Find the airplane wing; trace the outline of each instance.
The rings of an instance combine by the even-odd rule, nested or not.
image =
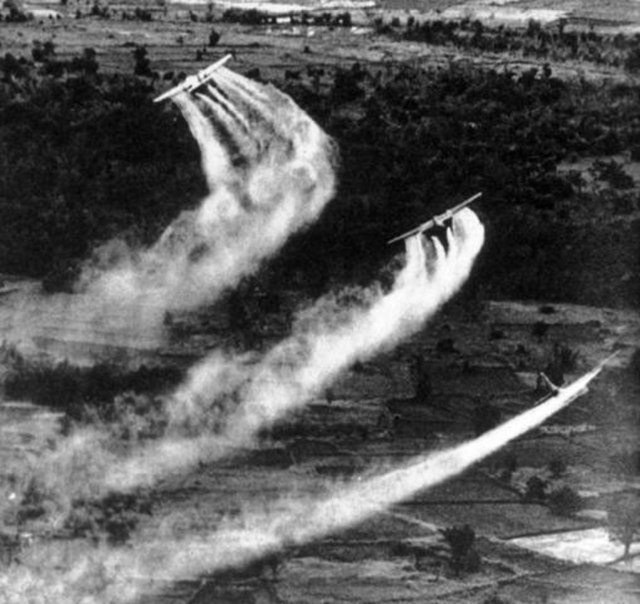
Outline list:
[[[173,97],[181,92],[191,92],[211,78],[215,72],[227,62],[232,56],[230,53],[221,59],[202,70],[196,74],[187,77],[183,82],[166,92],[155,98],[154,102],[159,102]]]
[[[452,218],[457,213],[483,195],[482,193],[478,193],[463,202],[432,218],[413,229],[389,240],[386,244],[391,244],[400,241],[429,230],[441,224],[445,221]]]
[[[575,382],[568,386],[562,387],[555,384],[542,372],[539,374],[543,381],[550,391],[551,397],[554,397],[564,392],[569,390],[578,382],[582,380],[587,376],[595,376],[615,358],[619,355],[619,351],[615,351],[598,364],[598,365],[587,374]],[[585,394],[589,391],[586,385],[583,389],[579,390],[575,396],[580,396]],[[590,381],[590,377],[587,381]]]

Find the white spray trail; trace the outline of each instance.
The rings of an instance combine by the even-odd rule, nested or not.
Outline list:
[[[119,339],[126,337],[126,343],[140,344],[143,335],[154,334],[154,327],[161,325],[166,307],[197,305],[256,268],[263,259],[276,251],[290,234],[316,218],[332,194],[335,182],[333,166],[334,150],[331,141],[290,99],[273,88],[266,88],[259,93],[270,102],[264,107],[246,112],[255,145],[247,143],[244,128],[231,113],[222,111],[215,103],[195,102],[185,95],[177,100],[202,150],[203,169],[214,189],[197,211],[184,213],[153,248],[123,262],[121,254],[116,266],[98,274],[83,295],[67,296],[59,311],[52,314],[52,299],[34,298],[34,307],[16,306],[22,336],[26,335],[24,326],[33,327],[32,310],[48,305],[49,316],[55,317],[57,337],[69,337],[69,320],[77,324],[78,344],[89,335],[109,337],[113,323],[96,328],[97,320],[118,318]],[[114,465],[114,453],[109,451],[108,432],[96,440],[95,430],[85,435],[79,434],[63,443],[47,459],[46,466],[51,469],[43,479],[53,492],[61,492],[66,499],[100,491],[100,486],[90,481],[75,481],[69,472],[83,456],[92,463],[90,475],[104,480],[105,468]],[[244,161],[236,166],[227,141],[222,141],[215,127],[222,123],[233,135]],[[241,357],[227,363],[229,372],[241,361]],[[219,372],[215,377],[220,389],[226,386]],[[153,337],[143,342],[145,348],[152,348]],[[248,82],[245,86],[261,90],[259,85]]]
[[[115,466],[106,476],[106,483],[115,489],[153,483],[160,476],[186,468],[200,460],[213,460],[230,454],[239,448],[253,445],[257,432],[269,427],[292,411],[305,405],[356,361],[368,358],[416,332],[464,283],[483,244],[484,230],[476,215],[468,208],[456,215],[448,235],[448,249],[446,253],[438,238],[427,242],[421,237],[411,238],[407,243],[406,265],[396,276],[392,289],[385,295],[378,286],[361,293],[360,298],[366,300],[366,304],[339,308],[325,300],[316,305],[307,321],[300,321],[292,336],[272,350],[256,365],[243,372],[242,367],[216,353],[192,370],[186,383],[174,396],[173,415],[183,421],[187,419],[196,424],[207,425],[208,416],[215,412],[210,403],[220,392],[244,382],[239,391],[237,409],[225,418],[222,433],[216,436],[204,435],[194,438],[168,438],[144,449],[123,464]]]
[[[232,78],[232,90],[227,92],[220,86],[208,86],[194,97],[184,94],[175,98],[200,149],[203,169],[210,192],[196,209],[183,211],[164,232],[155,244],[145,249],[134,249],[122,242],[111,242],[97,250],[83,272],[74,295],[42,296],[36,291],[26,300],[21,296],[4,332],[8,340],[28,342],[43,337],[77,342],[79,350],[83,342],[137,349],[152,350],[162,342],[163,322],[167,311],[194,308],[214,300],[224,291],[236,285],[241,278],[256,271],[264,260],[275,254],[292,234],[315,221],[335,192],[335,146],[317,124],[287,96],[271,86],[264,86],[237,75]],[[261,99],[258,107],[253,97]]]
[[[145,588],[134,578],[162,576],[165,581],[191,578],[232,567],[242,566],[258,558],[278,551],[285,547],[303,544],[355,525],[424,490],[435,486],[460,474],[471,466],[499,450],[511,441],[539,425],[586,392],[587,386],[601,371],[604,363],[561,390],[555,396],[477,438],[447,450],[421,456],[399,468],[365,480],[337,487],[327,497],[295,499],[277,502],[272,511],[249,514],[231,524],[222,526],[212,534],[175,541],[162,540],[148,543],[139,543],[127,550],[108,550],[96,551],[81,562],[74,560],[70,569],[63,573],[46,570],[47,564],[37,566],[37,571],[15,567],[0,580],[0,589],[21,591],[23,597],[28,586],[34,593],[55,593],[59,602],[84,602],[91,604],[133,601]],[[94,577],[99,568],[100,588],[87,593],[88,578]]]
[[[278,550],[285,546],[302,544],[360,523],[423,490],[431,488],[462,473],[474,464],[496,452],[513,440],[541,424],[587,391],[587,386],[602,370],[606,361],[557,393],[551,398],[475,439],[449,449],[422,456],[395,470],[339,488],[324,499],[310,499],[275,503],[276,512],[242,518],[243,528],[233,527],[221,530],[205,542],[200,542],[204,553],[208,548],[211,555],[204,557],[202,572],[245,563],[256,557]],[[175,559],[182,574],[185,562],[179,554]]]
[[[120,300],[137,300],[142,296],[147,303],[164,310],[194,308],[217,297],[222,291],[236,285],[242,277],[255,271],[263,260],[274,254],[292,234],[315,220],[333,194],[335,183],[334,164],[335,156],[333,144],[322,131],[290,98],[269,86],[260,92],[269,99],[269,104],[261,112],[251,111],[244,115],[226,104],[218,88],[209,86],[209,94],[199,93],[194,101],[187,94],[175,98],[201,150],[203,167],[211,192],[196,210],[184,212],[165,232],[156,245],[121,262],[115,267],[93,280],[91,285],[109,296],[113,294]],[[260,85],[247,80],[246,87],[260,89]]]
[[[258,374],[252,381],[244,398],[246,402],[230,420],[229,432],[232,439],[242,439],[264,426],[268,426],[298,406],[302,405],[337,378],[342,371],[357,361],[367,359],[384,349],[390,348],[420,329],[424,324],[465,282],[484,240],[484,230],[477,217],[470,209],[459,214],[453,222],[453,230],[447,233],[449,250],[445,251],[437,238],[431,239],[432,256],[428,257],[422,237],[413,237],[407,241],[407,260],[405,268],[398,275],[391,291],[386,295],[378,292],[368,309],[353,311],[345,322],[336,328],[322,311],[304,329],[267,356]],[[293,362],[293,372],[286,366]]]
[[[107,431],[85,430],[62,442],[38,463],[39,482],[55,496],[59,509],[57,513],[62,518],[75,498],[96,497],[108,490],[118,490],[150,485],[166,474],[190,468],[203,460],[215,460],[232,455],[240,449],[253,446],[258,433],[289,413],[305,405],[351,364],[392,346],[418,329],[464,283],[483,241],[483,228],[474,213],[467,210],[458,215],[448,236],[449,247],[446,253],[438,240],[426,242],[416,237],[409,241],[405,266],[397,275],[392,289],[386,294],[377,286],[356,293],[360,304],[343,306],[329,298],[319,302],[299,320],[292,336],[266,354],[259,362],[251,364],[247,355],[228,356],[218,351],[206,358],[190,372],[187,380],[174,396],[170,410],[174,424],[195,428],[195,436],[170,435],[132,451],[125,458],[113,448]],[[229,415],[228,405],[237,410]]]

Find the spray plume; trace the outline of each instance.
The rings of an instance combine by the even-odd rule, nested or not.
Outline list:
[[[233,81],[243,80],[243,90],[253,91],[253,96],[266,98],[268,102],[257,104],[247,92],[238,93],[238,86],[228,92],[222,87],[212,83],[194,98],[184,94],[175,98],[201,150],[203,169],[211,192],[196,210],[183,212],[150,249],[132,256],[92,281],[92,287],[126,300],[139,297],[168,309],[194,308],[215,298],[221,291],[235,285],[241,277],[255,271],[263,260],[275,253],[292,233],[315,220],[334,192],[334,147],[322,130],[287,96],[270,86],[264,86],[237,75]]]
[[[447,450],[431,453],[413,460],[404,466],[377,476],[339,488],[325,498],[280,502],[273,506],[278,511],[242,518],[243,528],[233,527],[221,530],[206,542],[214,557],[204,556],[203,572],[240,564],[290,545],[299,545],[357,524],[426,489],[431,488],[460,474],[476,463],[496,452],[515,439],[539,425],[587,392],[587,386],[601,371],[608,359],[594,369],[564,388],[558,390],[556,395],[477,438]],[[178,564],[183,565],[177,556]]]
[[[332,492],[321,498],[303,498],[280,501],[269,511],[247,514],[240,519],[220,526],[213,534],[179,540],[161,540],[138,543],[128,549],[107,549],[84,552],[82,559],[74,558],[67,570],[61,574],[58,568],[53,569],[42,554],[34,562],[35,571],[27,567],[14,567],[0,579],[0,585],[7,594],[16,593],[16,602],[30,594],[54,594],[53,600],[42,597],[32,600],[42,602],[84,602],[91,604],[132,601],[150,587],[139,578],[162,576],[163,581],[184,579],[244,565],[256,559],[276,552],[285,547],[300,545],[358,524],[421,491],[435,486],[458,475],[518,437],[541,424],[587,391],[587,386],[602,370],[606,361],[568,386],[559,390],[553,397],[475,439],[449,449],[421,456],[398,468],[370,478],[335,487]]]
[[[235,75],[227,88],[212,83],[194,99],[186,94],[175,98],[201,150],[202,164],[211,192],[196,210],[182,213],[151,249],[133,253],[128,248],[112,244],[93,270],[83,276],[83,294],[42,297],[34,290],[26,304],[21,298],[10,311],[15,329],[10,341],[29,340],[42,333],[42,324],[54,323],[45,334],[66,342],[112,344],[151,349],[160,344],[158,331],[167,308],[196,306],[210,299],[259,266],[262,260],[276,251],[294,231],[314,220],[332,195],[335,184],[334,164],[335,150],[330,139],[290,98],[270,86],[264,86]],[[108,430],[90,429],[60,443],[36,468],[41,483],[60,500],[60,516],[73,498],[100,495],[107,468],[118,465]],[[81,474],[87,480],[78,480],[79,459],[87,463]],[[84,347],[80,347],[78,358],[70,359],[77,363],[84,361]],[[233,359],[230,370],[242,359]]]
[[[274,88],[222,70],[222,85],[210,84],[194,97],[184,94],[174,97],[201,151],[202,166],[210,192],[195,209],[183,211],[169,226],[154,245],[146,249],[133,249],[121,241],[113,241],[99,249],[85,268],[77,286],[78,294],[42,297],[35,292],[11,316],[12,329],[9,335],[11,341],[27,341],[45,333],[59,339],[82,342],[92,338],[98,343],[152,349],[161,343],[163,320],[167,311],[195,308],[216,299],[221,293],[237,284],[241,278],[257,270],[262,261],[276,253],[292,233],[301,229],[315,220],[334,193],[336,151],[333,143],[316,124],[286,95]]]
[[[436,237],[428,241],[419,235],[408,240],[404,267],[397,273],[391,290],[386,293],[377,285],[357,293],[358,305],[341,306],[331,297],[321,300],[299,319],[292,336],[267,353],[259,363],[246,368],[216,352],[193,369],[183,387],[174,395],[171,409],[172,419],[197,425],[210,425],[211,417],[220,411],[224,414],[221,433],[216,436],[206,434],[191,438],[168,438],[141,450],[129,460],[112,468],[106,476],[106,483],[112,487],[127,488],[152,483],[164,474],[184,469],[201,460],[214,460],[231,454],[239,448],[253,445],[257,434],[292,411],[305,405],[356,361],[367,359],[416,332],[464,283],[482,246],[485,231],[476,215],[467,208],[457,215],[447,233],[447,251]],[[216,408],[215,398],[235,388],[238,402],[232,411]]]

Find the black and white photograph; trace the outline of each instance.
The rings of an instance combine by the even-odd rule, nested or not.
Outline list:
[[[640,0],[0,0],[0,604],[640,604]]]

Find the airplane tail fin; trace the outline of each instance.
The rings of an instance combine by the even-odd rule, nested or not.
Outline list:
[[[539,389],[542,385],[549,393],[554,396],[559,393],[560,387],[553,383],[549,378],[544,372],[540,372],[538,378],[538,385]]]

